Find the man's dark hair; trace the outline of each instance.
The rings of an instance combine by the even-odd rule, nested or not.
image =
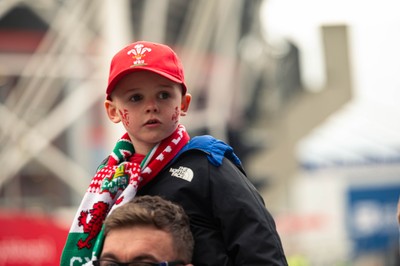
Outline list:
[[[138,196],[131,201],[115,209],[106,219],[104,223],[105,227],[104,229],[105,237],[113,229],[134,227],[135,226],[151,226],[171,234],[175,248],[181,259],[188,263],[191,262],[193,252],[194,242],[190,227],[189,219],[181,206],[164,199],[158,196]]]

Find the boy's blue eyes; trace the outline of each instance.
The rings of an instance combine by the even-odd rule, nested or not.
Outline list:
[[[131,101],[135,102],[141,100],[143,97],[139,95],[134,95],[130,97],[130,101]]]
[[[162,99],[166,99],[169,98],[170,94],[166,92],[162,92],[164,93],[160,93],[159,97]]]
[[[136,95],[132,95],[129,100],[133,102],[136,102],[142,100],[144,97],[142,95],[138,94]],[[157,97],[160,99],[168,99],[170,97],[170,93],[166,92],[161,92],[163,93],[159,93]]]

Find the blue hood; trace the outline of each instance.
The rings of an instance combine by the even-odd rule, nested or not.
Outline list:
[[[228,145],[222,141],[215,138],[209,135],[204,135],[202,136],[197,136],[192,138],[181,150],[176,157],[179,157],[183,153],[188,150],[195,149],[200,150],[206,153],[208,158],[209,162],[215,166],[220,166],[224,157],[225,157],[232,161],[235,165],[240,166],[241,162],[234,152],[232,147]]]

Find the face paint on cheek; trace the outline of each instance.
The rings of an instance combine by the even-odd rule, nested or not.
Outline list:
[[[172,119],[171,120],[176,123],[178,123],[180,113],[179,111],[179,107],[175,107],[175,112],[172,116]]]
[[[119,112],[122,118],[122,121],[125,126],[129,126],[129,115],[128,110],[124,109],[123,111],[119,110]]]

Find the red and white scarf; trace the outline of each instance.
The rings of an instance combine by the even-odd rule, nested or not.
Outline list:
[[[85,194],[71,226],[61,259],[61,265],[91,265],[91,261],[100,255],[103,239],[102,224],[107,215],[116,208],[133,199],[138,189],[143,186],[155,177],[177,154],[186,144],[190,138],[183,125],[179,125],[173,134],[154,147],[146,156],[140,165],[133,160],[134,154],[134,148],[127,133],[123,135],[116,145],[106,164],[99,167],[99,169],[92,179],[88,189]]]

